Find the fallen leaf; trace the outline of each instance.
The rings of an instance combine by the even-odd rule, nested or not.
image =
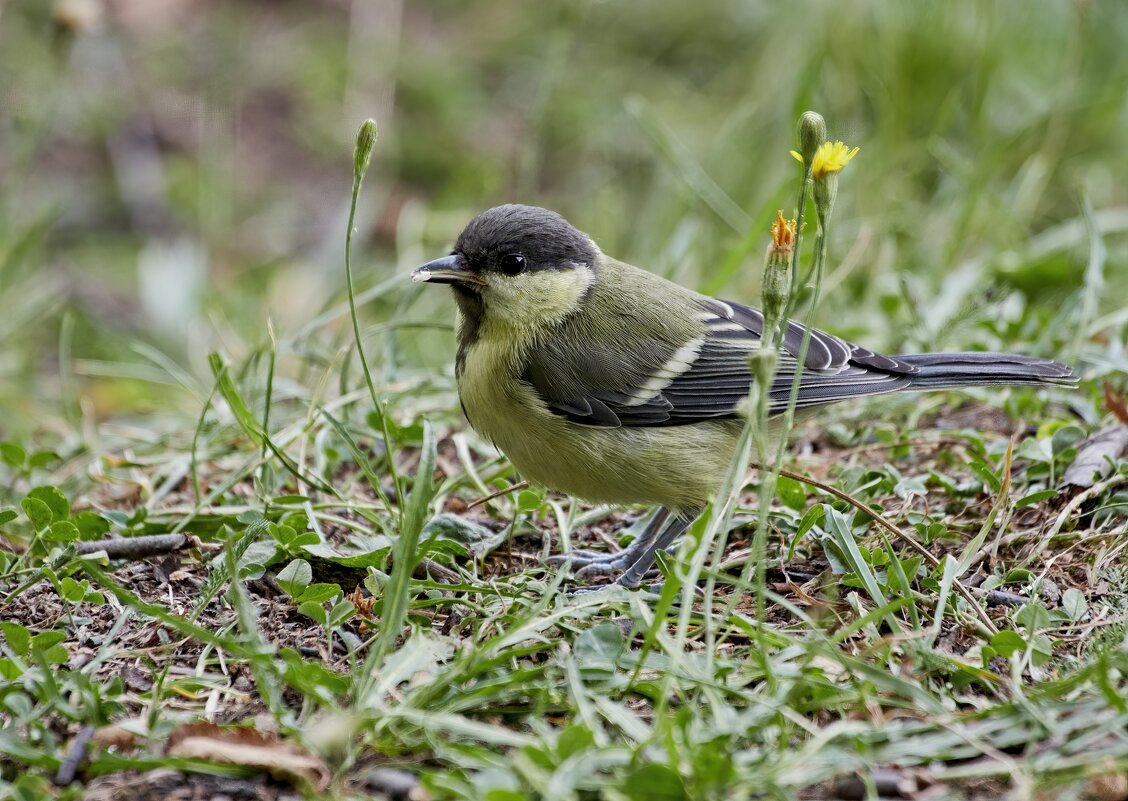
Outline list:
[[[146,721],[141,718],[134,718],[102,726],[95,731],[91,739],[91,744],[105,748],[113,748],[120,752],[127,751],[135,746],[139,735],[143,734],[147,729]]]
[[[1066,471],[1058,488],[1074,487],[1088,488],[1109,475],[1115,462],[1128,448],[1128,425],[1118,425],[1103,430],[1087,438],[1079,444],[1076,458]]]
[[[1126,402],[1125,396],[1115,391],[1108,381],[1103,382],[1103,394],[1106,407],[1119,419],[1121,423],[1128,425],[1128,402]]]
[[[283,741],[273,734],[267,734],[248,728],[223,728],[211,723],[195,723],[180,726],[170,735],[165,753],[170,756],[202,760],[219,764],[227,764],[256,769],[267,773],[276,779],[311,788],[319,792],[324,791],[329,782],[329,771],[321,760],[294,744]]]

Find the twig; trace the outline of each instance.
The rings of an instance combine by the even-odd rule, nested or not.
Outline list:
[[[460,583],[461,579],[458,573],[440,564],[429,558],[423,557],[416,567],[414,574],[416,578],[428,578],[440,583],[453,584]]]
[[[80,728],[68,747],[66,756],[60,765],[53,781],[58,786],[67,786],[75,779],[80,764],[85,760],[88,746],[95,732],[95,727],[89,723]]]
[[[484,504],[499,497],[527,488],[530,482],[524,480],[505,488],[501,489],[486,496],[473,501],[467,505],[466,510],[468,511]]]
[[[855,774],[839,778],[835,785],[835,791],[838,796],[848,801],[863,801],[869,797],[869,786],[872,782],[872,788],[881,799],[907,799],[915,797],[922,784],[913,772],[887,768],[875,768],[865,777]]]
[[[914,538],[865,504],[840,490],[810,477],[784,469],[780,469],[780,475],[813,486],[846,502],[870,516],[884,528],[907,544],[924,558],[932,567],[939,567],[941,561]],[[957,579],[953,585],[958,593],[964,597],[975,611],[981,623],[992,635],[998,633],[998,629],[967,587]]]
[[[105,552],[110,559],[128,559],[135,560],[179,551],[191,547],[199,547],[200,543],[191,535],[177,534],[152,535],[88,541],[78,541],[74,543],[75,550],[82,555]]]
[[[979,592],[985,600],[988,606],[998,605],[1015,606],[1020,606],[1032,600],[1031,598],[1020,594],[999,590],[984,591],[980,590]]]

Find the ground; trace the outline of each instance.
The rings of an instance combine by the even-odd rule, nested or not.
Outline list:
[[[17,0],[0,4],[0,686],[0,799],[157,798],[665,799],[826,798],[1125,799],[1128,468],[1125,461],[1128,222],[1126,4],[1116,2],[951,4],[691,2],[612,3],[104,0]],[[410,270],[444,253],[473,214],[507,201],[557,209],[611,254],[710,295],[758,305],[771,220],[800,211],[795,121],[805,108],[825,114],[829,138],[861,149],[840,175],[818,296],[801,280],[794,311],[806,321],[884,353],[996,349],[1068,361],[1082,376],[1077,390],[1001,388],[885,398],[831,408],[796,428],[774,493],[757,470],[740,479],[667,560],[661,592],[575,594],[573,578],[546,560],[573,547],[624,548],[643,509],[595,509],[537,488],[513,488],[522,477],[463,422],[454,385],[453,303],[445,292],[411,285]],[[371,116],[380,130],[352,219],[355,132]],[[801,267],[810,269],[819,227],[807,203]]]

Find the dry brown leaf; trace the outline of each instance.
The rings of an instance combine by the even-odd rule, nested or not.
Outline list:
[[[1103,384],[1103,394],[1106,407],[1119,419],[1121,423],[1128,425],[1128,402],[1126,402],[1125,396],[1115,391],[1109,382],[1105,381]]]
[[[822,607],[826,605],[824,602],[810,595],[802,587],[791,581],[787,581],[787,587],[796,597],[801,605],[817,607]]]
[[[1072,487],[1088,488],[1107,477],[1112,471],[1114,462],[1128,449],[1128,426],[1117,425],[1098,432],[1087,438],[1078,445],[1077,455],[1065,473],[1058,488]]]
[[[1128,778],[1122,773],[1115,772],[1091,777],[1086,783],[1082,796],[1085,801],[1124,801],[1128,796]]]
[[[139,731],[146,731],[146,721],[140,718],[133,718],[102,726],[96,730],[91,739],[91,744],[105,748],[114,748],[120,752],[130,750],[135,746]]]
[[[324,791],[329,781],[329,771],[320,759],[294,744],[280,740],[277,736],[265,734],[249,728],[222,728],[210,722],[180,725],[170,736],[165,753],[170,756],[202,760],[219,764],[228,764],[260,770],[279,780],[309,787],[319,792]]]
[[[375,605],[375,598],[371,596],[364,596],[360,585],[356,585],[353,593],[347,596],[347,600],[351,601],[356,609],[357,614],[365,618],[372,619]]]

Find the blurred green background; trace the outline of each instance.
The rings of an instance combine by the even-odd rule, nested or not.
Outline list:
[[[404,278],[410,267],[444,252],[468,217],[496,203],[515,201],[554,207],[615,255],[704,290],[756,303],[762,250],[774,211],[793,208],[798,167],[789,156],[797,113],[811,107],[826,115],[832,135],[862,149],[841,180],[824,301],[815,322],[881,349],[1010,347],[1071,358],[1084,348],[1092,371],[1122,369],[1128,258],[1128,4],[1121,2],[830,3],[826,2],[527,2],[523,0],[208,2],[201,0],[8,0],[0,12],[0,438],[80,431],[84,422],[141,421],[146,430],[184,429],[212,387],[206,353],[217,348],[237,362],[269,342],[268,318],[278,345],[281,397],[317,380],[351,338],[343,301],[343,251],[355,129],[369,115],[379,121],[380,137],[360,207],[356,256],[359,290],[378,288],[363,312],[381,381],[409,372],[448,376],[453,337],[442,327],[454,314],[445,292],[420,293]],[[1087,269],[1104,277],[1081,292]]]

